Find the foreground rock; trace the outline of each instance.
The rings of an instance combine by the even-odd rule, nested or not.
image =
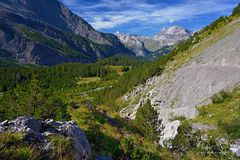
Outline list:
[[[7,121],[7,120],[0,123],[0,133],[6,132],[17,133],[21,132],[24,136],[24,140],[27,144],[31,145],[34,144],[37,148],[37,149],[41,150],[41,153],[46,154],[51,150],[50,136],[56,135],[61,136],[63,136],[72,140],[75,151],[75,156],[77,160],[87,160],[91,159],[91,149],[88,141],[83,131],[78,127],[76,123],[72,121],[68,122],[56,122],[52,120],[47,120],[43,121],[35,119],[31,117],[20,117],[16,119],[11,121]]]

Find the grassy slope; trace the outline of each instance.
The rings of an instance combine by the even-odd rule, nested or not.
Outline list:
[[[43,44],[49,47],[58,51],[63,54],[63,55],[67,53],[69,56],[76,57],[80,55],[81,54],[77,51],[73,49],[66,45],[63,45],[58,42],[55,40],[45,36],[41,33],[30,29],[22,25],[18,25],[17,28],[20,31],[26,35],[26,37],[36,42],[42,43]]]
[[[209,125],[213,125],[217,127],[217,128],[211,131],[212,133],[217,135],[222,136],[229,138],[231,138],[232,137],[228,135],[229,132],[219,123],[225,124],[232,125],[230,124],[238,123],[238,121],[237,121],[240,117],[240,89],[236,88],[230,92],[227,92],[227,94],[226,98],[218,98],[221,99],[217,104],[216,102],[211,104],[200,107],[199,108],[199,115],[195,118],[190,121],[193,123],[201,123]],[[235,132],[239,132],[236,129]],[[232,138],[235,139],[236,137]]]

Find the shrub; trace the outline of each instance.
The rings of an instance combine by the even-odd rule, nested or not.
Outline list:
[[[202,133],[199,131],[193,131],[192,127],[190,123],[186,121],[184,121],[180,127],[178,129],[178,133],[176,137],[172,140],[171,145],[171,150],[173,150],[178,158],[183,159],[189,159],[189,157],[204,159],[203,158],[223,159],[227,159],[231,160],[235,159],[235,155],[230,151],[230,147],[227,141],[222,141],[216,137],[210,136],[207,138],[202,139]]]
[[[154,155],[152,153],[148,152],[147,152],[140,147],[136,144],[134,143],[133,139],[129,137],[126,137],[122,139],[120,143],[120,149],[123,154],[120,156],[123,156],[122,159],[126,159],[139,160],[147,160],[154,159]],[[117,158],[121,159],[120,157]]]
[[[198,107],[197,109],[200,116],[206,116],[208,113],[206,108],[204,107]]]
[[[136,125],[145,137],[152,141],[158,141],[160,138],[163,127],[161,123],[161,120],[158,120],[158,114],[156,110],[151,106],[151,103],[149,99],[147,102],[147,103],[140,107],[137,112],[136,115],[135,123]]]
[[[173,150],[181,154],[185,154],[190,150],[197,147],[197,145],[199,141],[200,136],[199,132],[197,132],[193,133],[191,124],[189,123],[190,122],[184,121],[178,129],[178,133],[176,137],[172,140],[172,150]]]
[[[215,94],[212,98],[213,105],[214,104],[220,104],[227,100],[228,98],[229,100],[232,96],[231,97],[231,93],[225,91],[221,91],[219,94]]]
[[[234,139],[239,139],[240,137],[240,117],[239,117],[237,118],[236,118],[230,122],[226,123],[222,122],[221,119],[218,123],[218,126],[226,132],[229,137],[229,138]]]
[[[229,144],[225,142],[221,142],[220,140],[217,140],[217,137],[209,137],[209,139],[204,141],[201,141],[200,145],[198,146],[199,152],[200,153],[205,157],[211,157],[215,159],[223,159],[232,160],[236,159],[236,156],[230,150],[230,146]]]

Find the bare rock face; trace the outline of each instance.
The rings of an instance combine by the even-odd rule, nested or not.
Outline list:
[[[180,116],[188,118],[193,118],[198,114],[197,107],[203,104],[207,104],[211,102],[211,97],[222,90],[227,90],[235,87],[240,84],[240,30],[235,28],[235,30],[230,33],[201,51],[196,57],[189,60],[183,65],[175,70],[171,71],[168,67],[161,75],[150,79],[154,79],[153,84],[148,80],[146,84],[138,86],[134,91],[125,95],[123,100],[128,101],[140,96],[140,100],[137,104],[131,105],[121,111],[123,117],[127,117],[134,120],[137,109],[149,99],[150,99],[153,107],[159,111],[159,119],[163,119],[163,124],[166,126],[165,131],[168,135],[172,135],[177,130],[172,128],[177,128],[174,122],[170,120]],[[168,139],[174,137],[168,136],[163,136],[163,140]],[[231,24],[238,23],[240,21],[236,21]],[[135,92],[140,90],[140,92]]]
[[[89,160],[92,158],[91,155],[91,149],[88,141],[83,131],[78,127],[76,123],[72,121],[68,122],[56,122],[52,120],[47,120],[43,121],[35,119],[31,117],[20,117],[16,119],[11,121],[7,121],[7,120],[0,123],[0,133],[7,132],[15,133],[18,132],[24,133],[24,141],[29,144],[33,144],[37,146],[43,153],[47,153],[51,149],[51,145],[48,137],[54,134],[55,135],[61,135],[67,137],[69,137],[73,142],[76,152],[76,159],[81,160]]]
[[[144,43],[142,39],[144,38],[142,37],[141,37],[134,35],[121,34],[117,34],[117,35],[120,40],[125,46],[126,47],[131,50],[136,54],[136,56],[140,57],[144,57],[148,55],[149,53],[149,51],[145,48]]]

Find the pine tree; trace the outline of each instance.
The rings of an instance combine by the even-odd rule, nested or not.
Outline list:
[[[162,132],[162,131],[164,128],[162,124],[162,120],[159,120],[158,118],[158,114],[156,110],[151,106],[151,103],[149,99],[147,102],[147,103],[140,107],[137,112],[135,122],[137,126],[143,134],[144,136],[150,140],[158,142],[160,139]]]

